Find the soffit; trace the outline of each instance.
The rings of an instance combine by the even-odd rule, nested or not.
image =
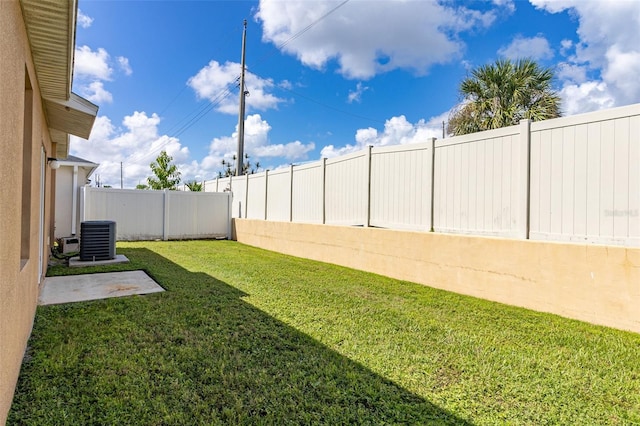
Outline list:
[[[67,158],[69,151],[69,134],[64,132],[53,129],[50,129],[50,133],[52,142],[56,144],[56,151],[54,154],[55,158],[62,159]]]
[[[99,107],[71,92],[73,73],[77,4],[77,0],[20,0],[37,78],[52,142],[56,143],[56,158],[66,158],[69,152],[69,133],[84,138],[89,137]]]
[[[49,128],[65,132],[85,139],[89,138],[94,121],[98,111],[98,107],[85,99],[73,93],[72,93],[67,101],[61,101],[45,99],[45,107],[47,111]]]
[[[75,39],[75,29],[77,4],[76,0],[21,0],[22,9],[38,81],[43,98],[67,100],[71,91],[72,76]]]

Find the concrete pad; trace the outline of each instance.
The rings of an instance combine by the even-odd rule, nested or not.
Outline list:
[[[46,277],[39,299],[39,305],[48,305],[101,299],[159,292],[165,290],[143,271],[118,272],[51,277]]]
[[[69,267],[78,267],[93,266],[114,264],[121,263],[127,263],[130,261],[123,255],[116,255],[114,259],[103,260],[93,261],[83,261],[78,257],[74,257],[69,259]]]

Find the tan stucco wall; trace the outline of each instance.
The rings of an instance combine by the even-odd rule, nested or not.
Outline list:
[[[43,146],[48,156],[53,152],[43,112],[42,105],[19,4],[17,0],[0,0],[0,26],[2,33],[0,40],[0,150],[0,223],[0,424],[4,424],[10,407],[23,356],[33,323],[38,295],[39,229],[41,151]],[[29,260],[22,268],[20,259],[21,225],[22,170],[25,66],[28,70],[34,93],[31,177],[30,246]],[[43,237],[45,255],[48,251],[47,244],[50,238],[51,210],[48,206],[45,210]],[[45,168],[46,177],[45,204],[49,206],[52,201],[51,173],[49,168]],[[43,271],[46,270],[47,257],[43,256]]]
[[[274,251],[336,264],[486,299],[616,328],[640,332],[640,249],[634,248],[556,243],[432,233],[425,233],[369,228],[303,224],[241,219],[234,219],[234,238],[240,242]]]

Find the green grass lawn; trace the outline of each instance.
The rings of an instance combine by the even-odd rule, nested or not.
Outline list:
[[[120,243],[117,252],[130,258],[131,264],[85,269],[50,268],[49,275],[143,269],[167,290],[163,293],[72,304],[39,307],[8,424],[142,424],[146,425],[175,424],[559,424],[640,424],[640,335],[624,332],[464,296],[336,266],[277,254],[228,241],[168,242]]]

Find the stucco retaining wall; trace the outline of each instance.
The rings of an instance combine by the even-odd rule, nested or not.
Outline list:
[[[234,219],[234,238],[242,243],[282,253],[341,265],[468,295],[593,323],[636,332],[640,331],[640,249],[630,248],[431,233],[412,232],[362,227],[350,227],[240,219]]]

